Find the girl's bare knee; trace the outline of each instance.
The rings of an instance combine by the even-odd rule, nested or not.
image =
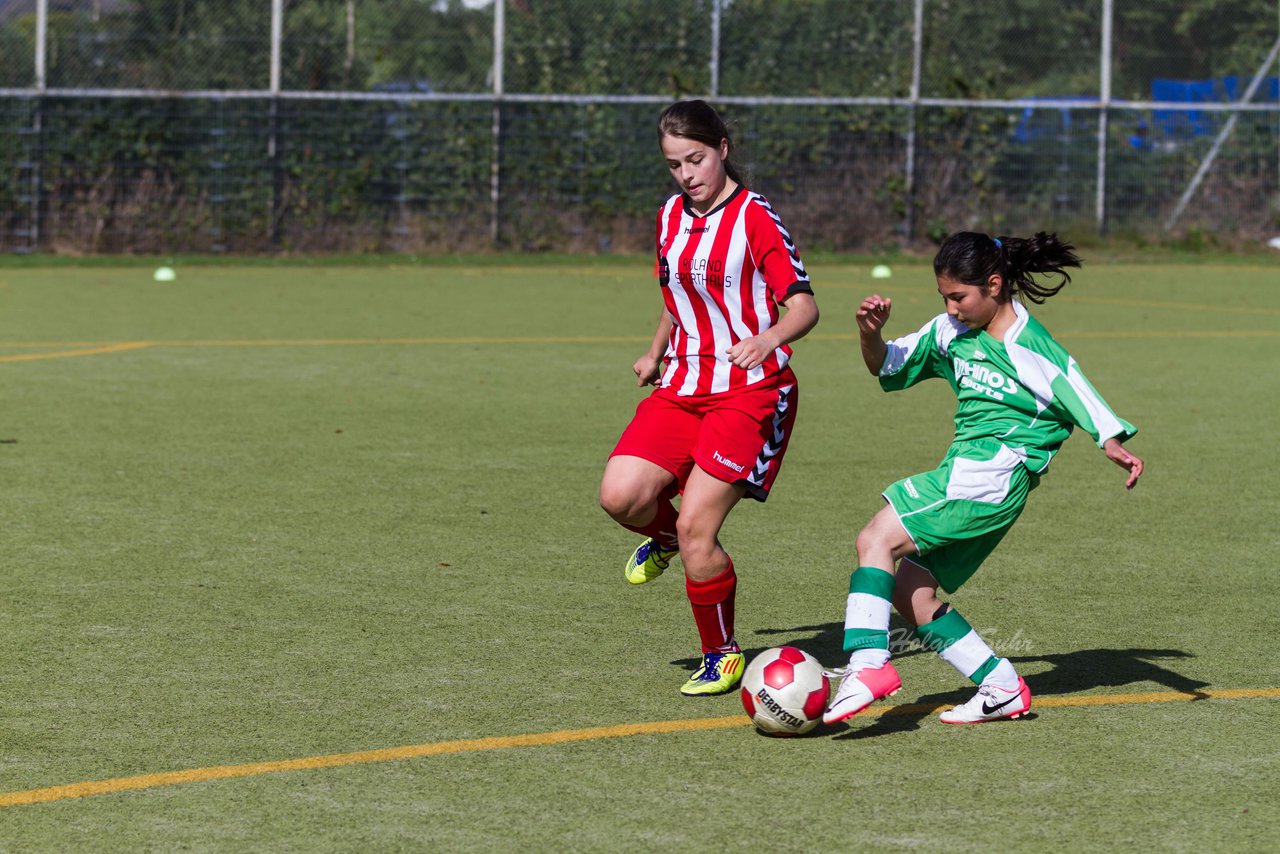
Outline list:
[[[686,562],[690,559],[696,560],[701,556],[709,553],[714,547],[714,537],[708,537],[700,528],[696,519],[690,519],[682,514],[677,520],[677,535],[682,557]]]
[[[859,555],[864,554],[875,549],[878,544],[878,539],[871,525],[867,525],[858,534],[855,541],[855,546]]]
[[[607,480],[601,483],[599,498],[600,505],[605,512],[617,521],[630,523],[642,514],[648,503],[645,496],[639,494],[632,484],[611,482]]]

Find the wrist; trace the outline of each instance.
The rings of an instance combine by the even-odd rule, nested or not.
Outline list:
[[[777,331],[777,326],[757,336],[770,350],[780,348],[785,343],[782,336]]]

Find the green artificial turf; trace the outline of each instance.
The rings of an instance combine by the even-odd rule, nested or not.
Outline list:
[[[515,259],[478,266],[179,266],[176,283],[154,283],[147,268],[62,266],[0,269],[0,525],[4,531],[0,682],[0,794],[164,772],[444,742],[740,715],[736,696],[689,701],[676,693],[699,648],[678,571],[637,589],[622,581],[622,563],[637,542],[595,505],[603,461],[640,397],[629,368],[650,339],[660,300],[645,261],[525,264]],[[1042,706],[1031,721],[953,728],[922,712],[868,717],[797,740],[765,739],[747,725],[483,750],[125,791],[0,808],[0,850],[960,850],[1265,850],[1280,834],[1280,698],[1053,705],[1072,697],[1280,688],[1275,600],[1280,417],[1280,285],[1273,265],[1094,265],[1035,314],[1060,338],[1114,409],[1141,428],[1130,446],[1149,466],[1137,490],[1079,433],[1069,441],[1008,539],[952,602],[1026,677]],[[795,350],[801,389],[799,424],[772,498],[736,509],[721,536],[739,568],[738,637],[748,652],[794,643],[836,666],[854,538],[891,480],[933,467],[947,446],[955,400],[942,382],[887,396],[860,365],[852,311],[872,289],[895,299],[889,334],[909,333],[941,308],[927,264],[897,262],[891,280],[871,282],[868,265],[828,262],[811,265],[823,321]],[[906,653],[898,661],[906,690],[891,702],[944,706],[967,698],[972,688],[932,653]]]

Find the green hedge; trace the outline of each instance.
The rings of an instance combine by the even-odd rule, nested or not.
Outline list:
[[[470,251],[492,247],[495,108],[493,102],[395,102],[50,98],[0,100],[0,156],[10,165],[0,182],[0,249],[24,249],[23,232],[35,210],[29,198],[33,178],[38,178],[40,250],[60,252]],[[724,107],[753,187],[768,196],[802,245],[841,251],[872,249],[902,242],[909,211],[916,241],[929,241],[961,227],[1017,233],[1035,228],[1094,231],[1097,160],[1095,111],[1071,110],[1070,132],[1021,141],[1014,135],[1022,111],[919,108],[915,188],[907,197],[905,162],[909,112],[904,108],[793,106]],[[656,206],[674,189],[657,151],[652,104],[507,103],[500,110],[498,237],[502,247],[534,251],[648,251]],[[1228,240],[1269,236],[1277,227],[1276,119],[1253,113],[1242,118],[1181,225],[1214,233]],[[1116,113],[1109,124],[1108,227],[1156,236],[1212,139],[1165,140],[1138,152],[1126,140],[1141,116]]]

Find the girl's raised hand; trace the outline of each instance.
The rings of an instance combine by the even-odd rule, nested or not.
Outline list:
[[[1129,476],[1126,482],[1126,488],[1131,489],[1135,486],[1143,471],[1144,465],[1143,460],[1126,450],[1123,445],[1118,439],[1113,437],[1107,440],[1103,446],[1104,453],[1115,463],[1128,471]]]
[[[890,315],[891,305],[891,300],[876,294],[865,298],[857,310],[856,319],[860,334],[874,334],[879,332],[885,325]]]

